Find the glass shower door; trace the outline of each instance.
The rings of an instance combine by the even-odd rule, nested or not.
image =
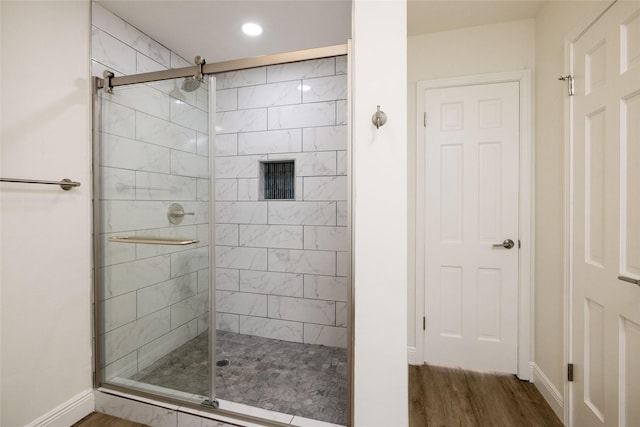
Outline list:
[[[184,84],[185,78],[152,83],[115,87],[111,95],[99,90],[98,108],[100,112],[99,141],[95,149],[96,296],[98,355],[98,383],[126,387],[199,403],[212,395],[212,373],[210,359],[210,266],[210,223],[209,86],[205,81],[197,88]]]
[[[348,424],[349,390],[348,378],[350,281],[349,184],[349,150],[347,126],[347,56],[338,56],[220,73],[195,88],[179,79],[113,88],[113,94],[98,92],[99,124],[94,163],[95,176],[97,383],[198,404],[208,404],[227,412],[294,425],[326,423],[344,425]]]

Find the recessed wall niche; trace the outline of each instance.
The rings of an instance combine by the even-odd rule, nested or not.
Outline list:
[[[264,200],[295,200],[295,160],[280,161],[260,162],[260,198]]]

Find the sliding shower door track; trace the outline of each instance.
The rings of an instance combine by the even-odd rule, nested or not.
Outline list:
[[[199,65],[153,72],[114,77],[96,78],[96,88],[110,90],[114,87],[185,77],[192,77],[200,73],[207,75],[231,71],[235,71],[264,66],[274,65],[344,55],[348,53],[348,44],[342,44],[325,47],[269,55],[258,57],[226,61],[215,63]]]

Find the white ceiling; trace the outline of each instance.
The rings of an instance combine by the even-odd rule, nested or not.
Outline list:
[[[209,63],[339,44],[345,44],[351,36],[351,0],[215,0],[201,1],[179,0],[168,1],[114,0],[97,0],[100,4],[189,61],[199,54]],[[248,21],[258,23],[264,30],[262,36],[256,37],[245,36],[240,27]]]
[[[197,55],[203,56],[209,63],[346,43],[351,36],[351,0],[208,0],[204,1],[180,0],[167,1],[149,0],[96,0],[103,6],[189,61]],[[506,1],[470,0],[408,0],[408,35],[419,34],[534,17],[544,2],[540,0],[512,0]],[[251,20],[263,26],[264,35],[254,38],[244,35],[241,30],[241,24]]]

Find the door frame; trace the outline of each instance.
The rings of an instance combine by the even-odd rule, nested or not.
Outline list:
[[[416,128],[416,206],[415,289],[415,353],[410,356],[410,360],[416,364],[424,364],[424,341],[423,318],[425,314],[425,266],[423,261],[425,254],[425,229],[423,220],[425,216],[425,149],[424,145],[425,129],[423,125],[424,105],[426,99],[425,91],[429,89],[444,88],[511,82],[519,83],[520,126],[519,179],[519,238],[521,245],[518,255],[519,259],[518,286],[518,338],[517,375],[520,379],[529,380],[533,378],[533,362],[534,336],[532,329],[534,322],[534,271],[532,267],[534,263],[534,198],[533,111],[533,99],[531,73],[530,69],[514,71],[421,81],[417,81]]]
[[[568,365],[573,362],[573,350],[572,346],[573,334],[572,320],[573,316],[573,245],[574,241],[573,226],[573,216],[574,184],[573,180],[574,168],[573,158],[574,154],[573,121],[573,97],[565,95],[564,102],[564,261],[564,300],[563,378],[564,384],[563,393],[564,399],[560,399],[564,417],[563,422],[568,427],[572,427],[574,423],[572,410],[574,406],[573,401],[575,397],[572,384],[568,379]],[[582,36],[617,0],[607,0],[594,6],[564,39],[564,75],[574,75],[574,45]]]

